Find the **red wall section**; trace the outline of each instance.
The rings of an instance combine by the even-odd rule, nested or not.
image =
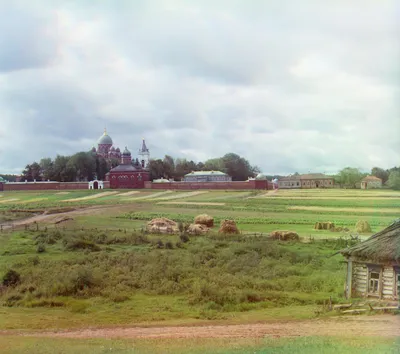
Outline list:
[[[37,190],[77,190],[88,189],[88,182],[32,182],[24,183],[26,182],[14,183],[4,183],[4,191],[14,191]],[[103,184],[105,189],[110,188],[110,182],[104,180]]]

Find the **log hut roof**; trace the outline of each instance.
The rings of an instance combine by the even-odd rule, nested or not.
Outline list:
[[[394,262],[400,264],[400,219],[398,219],[383,230],[373,235],[368,239],[352,247],[340,251],[341,254],[346,257],[353,257],[367,261],[374,261],[379,263],[384,262]]]

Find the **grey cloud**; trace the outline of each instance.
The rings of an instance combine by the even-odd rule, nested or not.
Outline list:
[[[28,162],[59,153],[68,154],[90,148],[106,126],[116,145],[128,146],[134,153],[144,136],[154,157],[162,157],[165,153],[197,160],[218,156],[230,151],[242,154],[265,171],[280,173],[318,171],[334,172],[348,164],[368,169],[378,162],[384,167],[394,166],[399,160],[399,67],[398,27],[393,14],[398,5],[393,1],[375,2],[371,1],[289,2],[246,2],[237,0],[173,1],[103,1],[95,5],[90,1],[39,1],[0,6],[0,26],[6,27],[8,35],[0,34],[0,109],[2,113],[0,131],[0,168],[6,172],[21,169]]]

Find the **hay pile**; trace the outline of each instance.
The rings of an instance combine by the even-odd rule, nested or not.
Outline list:
[[[214,219],[213,217],[206,214],[202,214],[197,216],[196,216],[194,220],[194,224],[203,225],[207,226],[209,228],[214,226]]]
[[[209,229],[206,225],[200,224],[190,224],[187,229],[188,234],[194,235],[198,235],[206,233],[210,230]]]
[[[290,240],[299,240],[299,236],[296,232],[292,231],[277,230],[272,232],[271,231],[270,236],[271,238],[277,240],[289,241]]]
[[[330,231],[335,232],[346,232],[351,231],[346,227],[335,227],[331,229],[330,230]]]
[[[224,220],[222,221],[218,232],[220,233],[227,234],[238,234],[240,233],[234,220]]]
[[[314,228],[316,230],[330,230],[335,228],[335,227],[334,223],[330,222],[316,222]]]
[[[146,230],[151,233],[167,233],[171,234],[176,233],[180,230],[178,230],[178,225],[175,221],[165,218],[156,218],[152,220],[147,224]]]
[[[364,220],[360,220],[356,223],[355,230],[356,232],[361,233],[365,233],[370,232],[372,231],[370,226],[368,222]]]

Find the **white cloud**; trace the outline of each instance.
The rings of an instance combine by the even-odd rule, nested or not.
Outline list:
[[[316,1],[288,2],[202,1],[127,1],[94,3],[89,1],[37,1],[28,3],[21,0],[0,6],[0,75],[0,172],[20,171],[26,163],[59,153],[66,154],[89,149],[106,126],[115,143],[135,151],[144,136],[154,157],[161,157],[165,154],[199,160],[220,156],[230,151],[242,154],[265,171],[276,173],[319,171],[334,172],[347,165],[368,169],[377,165],[388,169],[400,162],[399,76],[400,48],[395,14],[396,1]]]

